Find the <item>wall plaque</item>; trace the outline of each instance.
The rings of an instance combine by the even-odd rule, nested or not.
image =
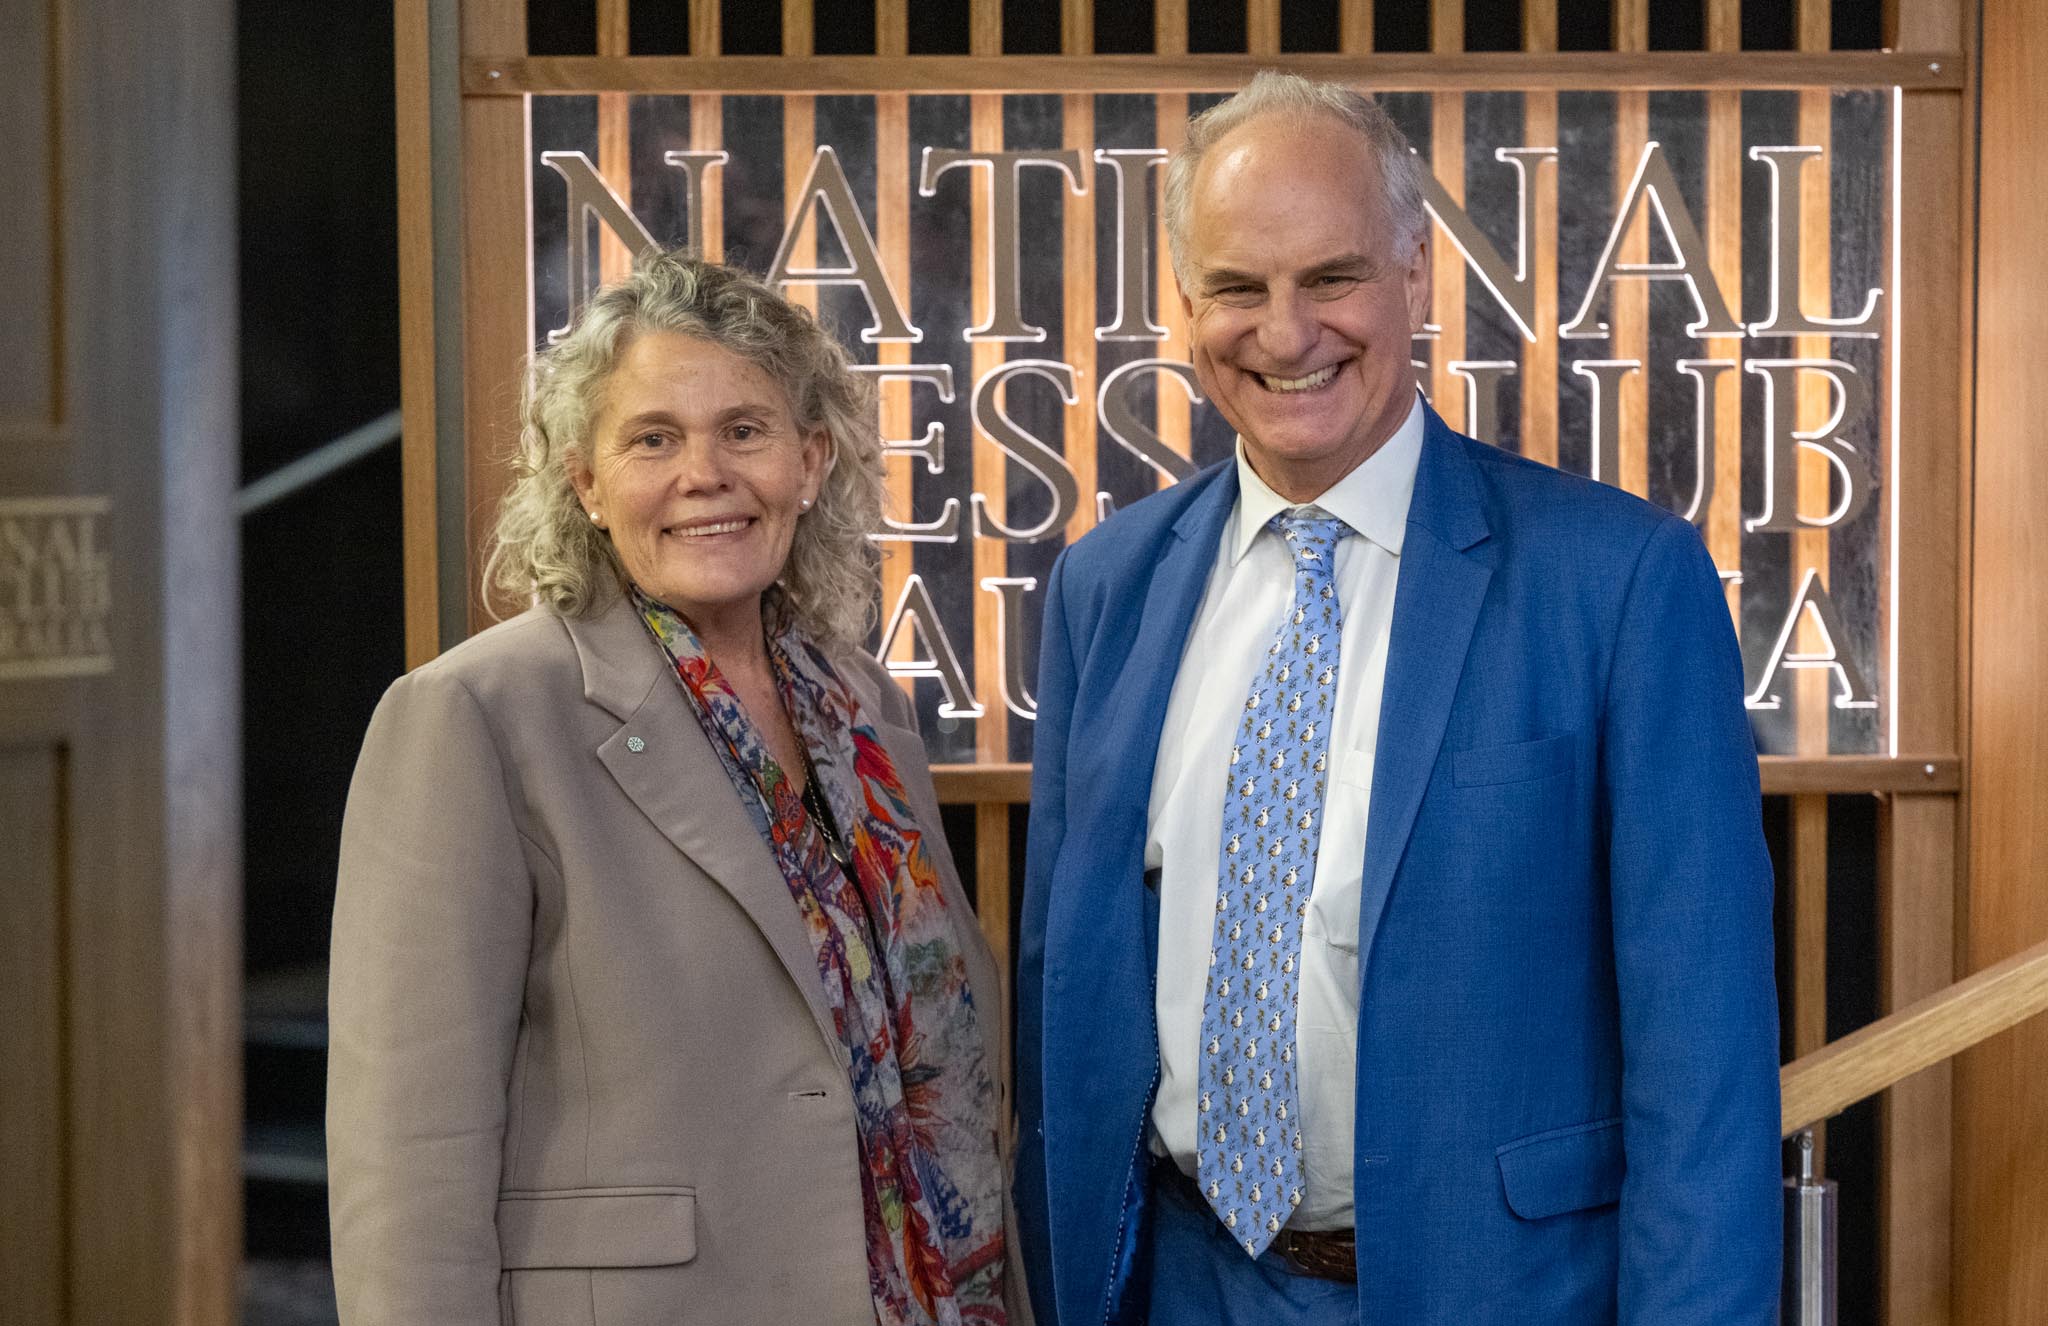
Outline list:
[[[110,549],[107,526],[111,503],[105,497],[51,497],[43,498],[0,498],[0,680],[78,676],[105,673],[113,669],[109,616],[111,604]]]

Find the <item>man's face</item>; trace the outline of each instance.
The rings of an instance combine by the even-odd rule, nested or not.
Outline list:
[[[1190,321],[1193,364],[1205,392],[1241,436],[1254,470],[1281,495],[1297,503],[1312,500],[1367,458],[1397,430],[1412,406],[1411,338],[1423,327],[1429,300],[1428,254],[1424,240],[1401,241],[1390,215],[1378,163],[1365,140],[1333,119],[1267,115],[1241,126],[1210,147],[1197,172],[1190,199],[1182,302]]]

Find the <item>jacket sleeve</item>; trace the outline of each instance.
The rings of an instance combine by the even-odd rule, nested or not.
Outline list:
[[[1046,925],[1052,873],[1065,832],[1065,762],[1077,680],[1062,588],[1069,554],[1063,551],[1049,575],[1041,635],[1026,864],[1018,953],[1015,1060],[1019,1122],[1015,1190],[1026,1274],[1038,1322],[1046,1326],[1056,1323],[1043,1125],[1043,991]]]
[[[1619,1320],[1632,1326],[1770,1326],[1777,1321],[1782,1217],[1772,871],[1762,838],[1756,754],[1744,711],[1741,661],[1714,566],[1691,526],[1674,518],[1663,521],[1646,542],[1624,604],[1601,724],[1601,792],[1605,805],[1622,1046],[1625,1177],[1620,1210]]]
[[[432,668],[395,682],[375,712],[353,780],[343,827],[330,980],[330,1047],[327,1118],[333,1263],[341,1320],[351,1326],[433,1322],[440,1326],[496,1326],[500,1262],[495,1223],[510,1075],[531,938],[533,888],[497,743],[482,710],[460,679]]]

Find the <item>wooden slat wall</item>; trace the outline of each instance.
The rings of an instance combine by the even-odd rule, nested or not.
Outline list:
[[[1885,490],[1906,494],[1896,591],[1903,631],[1894,683],[1903,697],[1895,762],[1827,758],[1828,677],[1813,671],[1796,677],[1798,757],[1766,762],[1767,785],[1794,791],[1791,852],[1795,969],[1786,1013],[1801,1053],[1826,1040],[1827,791],[1893,787],[1883,818],[1884,1000],[1892,1008],[1945,983],[1954,972],[1952,895],[1961,831],[1955,788],[1963,688],[1955,639],[1926,624],[1971,620],[1958,584],[1988,541],[1968,536],[1959,499],[1968,476],[1957,365],[1965,356],[1963,267],[1910,265],[1893,296],[1914,311],[1905,337],[1901,466]],[[1704,228],[1710,263],[1731,300],[1740,287],[1743,164],[1739,86],[1896,81],[1908,89],[1900,122],[1911,197],[1902,199],[1905,253],[1969,253],[1967,215],[1914,201],[1965,196],[1970,179],[1961,70],[1871,54],[1829,53],[1830,0],[1798,0],[1796,54],[1740,51],[1741,0],[1704,0],[1706,54],[1649,53],[1649,0],[1614,0],[1610,55],[1558,57],[1558,0],[1522,0],[1522,64],[1470,69],[1464,87],[1525,88],[1524,142],[1555,143],[1558,87],[1617,86],[1614,166],[1619,197],[1650,138],[1648,86],[1689,82],[1708,88]],[[463,113],[466,271],[504,271],[525,261],[525,112],[521,100],[492,94],[577,67],[577,61],[525,60],[522,0],[462,0],[463,47],[512,75],[491,88],[469,67]],[[1938,1069],[1890,1092],[1884,1114],[1885,1321],[1949,1321],[1950,1086]],[[1362,75],[1378,88],[1434,85],[1431,162],[1454,200],[1465,200],[1463,96],[1443,86],[1448,60],[1463,70],[1464,0],[1432,0],[1429,58],[1372,56],[1374,0],[1338,0],[1340,52],[1374,60],[1370,71],[1280,52],[1282,0],[1246,0],[1247,56],[1328,76]],[[996,596],[976,594],[974,671],[985,716],[975,725],[978,768],[952,779],[977,805],[976,873],[983,926],[1008,969],[1010,804],[1023,797],[1024,766],[1008,764],[1007,716],[1000,701]],[[509,439],[509,405],[531,319],[501,285],[470,280],[465,301],[469,475],[472,543],[486,527],[497,476],[480,439]],[[1096,172],[1086,195],[1066,194],[1062,217],[1068,285],[1062,337],[1082,401],[1067,411],[1064,449],[1083,498],[1066,537],[1093,526],[1096,479],[1094,303]],[[916,57],[894,88],[877,91],[877,239],[884,267],[904,298],[910,289],[908,89]],[[1741,341],[1706,341],[1701,354],[1732,366],[1715,377],[1714,496],[1701,530],[1721,566],[1740,563]],[[1153,56],[1097,59],[1094,86],[1213,87],[1217,57],[1188,57],[1188,0],[1155,0]],[[1453,424],[1465,423],[1465,384],[1447,366],[1464,355],[1467,276],[1453,249],[1439,245],[1434,281],[1433,402]],[[1555,462],[1557,345],[1548,339],[1521,352],[1521,438],[1526,455]],[[1959,0],[1892,0],[1886,37],[1900,51],[1951,54],[1964,43]],[[1655,380],[1648,364],[1620,378],[1619,485],[1646,492],[1649,391],[1694,391]],[[1531,164],[1528,181],[1538,200],[1528,259],[1539,276],[1537,325],[1556,324],[1557,168]],[[1814,164],[1801,176],[1805,307],[1829,313],[1826,169]],[[723,87],[760,91],[813,67],[810,0],[782,0],[783,62],[733,70]],[[1001,86],[1001,71],[1033,68],[1046,57],[1002,57],[1002,0],[971,0],[967,88]],[[1609,358],[1648,360],[1647,283],[1622,280],[1611,291]],[[599,168],[623,197],[629,187],[624,95],[600,97]],[[1164,245],[1156,256],[1161,357],[1186,357],[1188,335]],[[804,178],[815,142],[807,95],[785,103],[785,189]],[[876,57],[902,62],[908,49],[908,0],[875,0]],[[1089,57],[1095,17],[1093,0],[1061,0],[1061,56]],[[690,0],[691,62],[716,60],[721,49],[718,0]],[[1192,411],[1179,391],[1158,392],[1158,431],[1183,456],[1192,452]],[[973,444],[973,482],[1000,518],[1009,462],[996,448]],[[1092,152],[1094,95],[1061,90],[1065,147]],[[973,148],[1003,149],[1001,95],[983,90],[970,99]],[[420,451],[413,419],[431,420],[431,378],[408,353],[408,457]],[[624,54],[628,0],[598,0],[599,56]],[[1185,131],[1187,91],[1155,97],[1157,145],[1172,150]],[[692,147],[720,147],[720,93],[692,95]],[[884,434],[913,435],[913,392],[899,383],[883,392]],[[1800,142],[1829,143],[1829,94],[1801,94]],[[1801,509],[1825,505],[1826,462],[1801,456]],[[408,561],[408,618],[433,619],[432,580]],[[885,604],[894,602],[912,565],[908,544],[884,552]],[[975,539],[974,579],[1007,573],[1007,544]],[[1827,534],[1795,534],[1794,568],[1827,567]],[[960,396],[1007,355],[1001,343],[977,342]],[[979,180],[970,190],[977,270],[992,220]],[[911,463],[894,461],[889,480],[894,515],[910,516]],[[408,506],[432,507],[431,467],[407,461]],[[720,189],[706,189],[706,256],[720,256]],[[1824,382],[1802,386],[1798,417],[1811,425],[1828,409]],[[424,36],[400,9],[400,57],[424,65]],[[1620,257],[1638,262],[1651,253],[1646,216],[1626,235]],[[424,199],[423,154],[400,154],[413,199]],[[1965,1295],[1961,1267],[1997,1279],[1957,1241],[1955,1295]],[[607,278],[621,270],[624,250],[607,234],[600,263]],[[2021,1112],[1981,1113],[1977,1137],[1991,1137]],[[914,347],[882,344],[881,363],[910,363]],[[992,294],[978,274],[973,311],[985,318]],[[2016,26],[2022,0],[1986,0]],[[1825,357],[1828,338],[1807,337],[1795,353]],[[1921,783],[1913,752],[1926,752],[1938,775]],[[1972,956],[1988,950],[1981,925],[1964,937]],[[1032,73],[1018,84],[1059,88],[1061,77]],[[2003,844],[1976,859],[2010,860]],[[424,280],[417,251],[407,281]]]

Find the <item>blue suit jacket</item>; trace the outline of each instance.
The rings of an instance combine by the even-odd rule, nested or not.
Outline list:
[[[1690,524],[1618,490],[1527,462],[1450,431],[1431,411],[1401,556],[1363,864],[1355,1199],[1362,1317],[1377,1323],[1771,1326],[1777,1321],[1781,1216],[1771,870],[1762,841],[1755,749],[1744,717],[1740,658],[1714,567]],[[1158,900],[1143,881],[1142,842],[1160,727],[1185,644],[1238,484],[1226,463],[1133,506],[1067,550],[1051,573],[1044,622],[1017,1015],[1021,1126],[1017,1197],[1040,1320],[1067,1325],[1142,1318],[1146,1137],[1158,1062],[1152,988]]]

